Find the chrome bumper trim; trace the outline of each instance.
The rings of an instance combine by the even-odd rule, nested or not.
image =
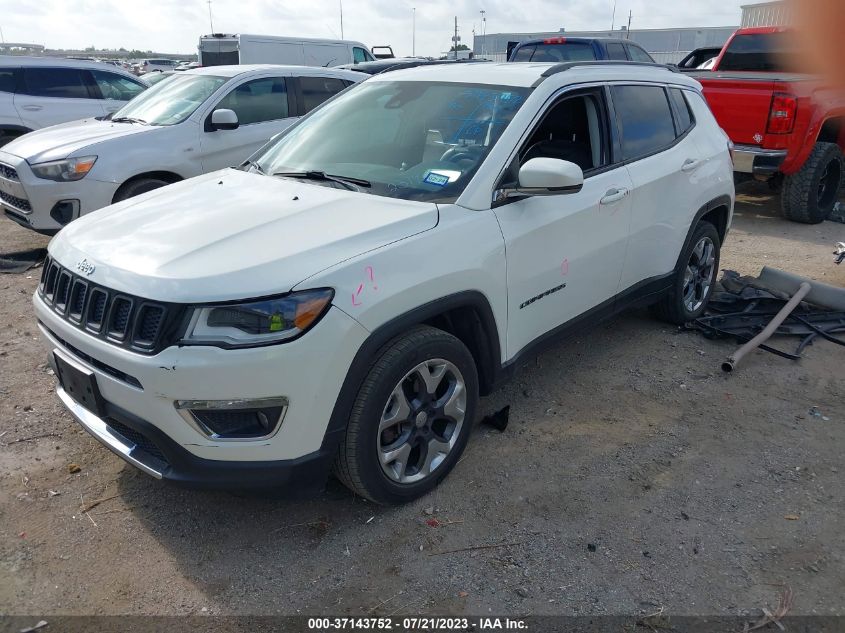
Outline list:
[[[735,172],[748,173],[754,173],[755,162],[760,159],[767,160],[771,162],[781,162],[787,157],[787,150],[766,150],[758,147],[750,146],[735,146],[732,152]]]

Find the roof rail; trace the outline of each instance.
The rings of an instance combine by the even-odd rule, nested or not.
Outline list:
[[[564,72],[577,67],[588,66],[601,66],[616,65],[646,67],[658,68],[675,72],[680,72],[676,66],[651,62],[628,61],[616,60],[589,60],[587,61],[580,61],[564,62],[556,64],[543,72],[541,77],[546,78],[559,73]]]

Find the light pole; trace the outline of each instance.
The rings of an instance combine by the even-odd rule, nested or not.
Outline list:
[[[481,35],[482,39],[481,46],[481,54],[483,58],[485,53],[486,37],[486,11],[482,9],[480,12],[482,20],[481,29]]]
[[[416,10],[414,6],[412,9],[412,57],[416,56],[415,55],[415,16]]]

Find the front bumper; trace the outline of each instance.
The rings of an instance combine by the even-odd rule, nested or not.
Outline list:
[[[287,485],[303,479],[322,484],[343,429],[329,431],[329,420],[349,366],[368,333],[359,323],[337,308],[331,308],[311,333],[289,343],[252,349],[226,350],[214,347],[169,347],[155,355],[143,355],[94,337],[66,321],[36,295],[33,301],[40,329],[51,355],[57,353],[94,375],[105,408],[100,418],[75,402],[59,387],[59,398],[84,428],[116,454],[149,474],[188,485],[221,488]],[[245,441],[230,441],[209,437],[187,422],[173,404],[179,400],[257,399],[284,396],[290,401],[279,430],[271,437]]]
[[[735,172],[751,174],[757,178],[767,179],[775,175],[780,169],[787,156],[787,150],[767,150],[754,146],[736,145],[732,152],[734,167]]]
[[[73,182],[57,182],[36,177],[25,159],[0,150],[0,206],[8,218],[27,228],[44,233],[56,232],[71,221],[86,213],[108,206],[111,202],[118,187],[117,183],[98,181],[89,175],[81,180]]]

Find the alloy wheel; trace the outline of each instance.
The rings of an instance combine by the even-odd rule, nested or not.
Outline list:
[[[711,238],[705,236],[700,239],[693,250],[686,268],[683,289],[683,304],[688,313],[695,313],[702,307],[715,277],[716,248]]]
[[[454,364],[442,359],[430,359],[419,364],[406,374],[394,388],[386,404],[379,424],[377,444],[378,455],[383,472],[393,481],[402,484],[416,483],[431,475],[444,461],[456,444],[466,416],[466,386],[462,374]]]

